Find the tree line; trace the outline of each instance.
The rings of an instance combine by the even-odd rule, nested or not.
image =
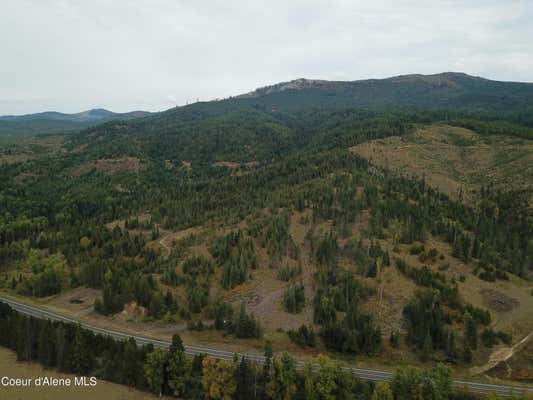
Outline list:
[[[390,383],[381,382],[376,384],[359,380],[326,356],[321,356],[301,369],[297,368],[296,360],[286,353],[275,357],[268,341],[265,346],[265,362],[261,365],[236,355],[232,360],[216,360],[204,355],[197,355],[192,358],[186,357],[184,344],[178,334],[174,335],[168,351],[148,345],[139,347],[132,338],[122,341],[94,333],[75,324],[37,319],[20,314],[4,303],[0,303],[0,345],[14,350],[21,361],[35,361],[48,368],[54,368],[63,372],[95,376],[102,379],[134,387],[160,395],[174,396],[186,399],[288,400],[297,399],[409,400],[414,399],[457,400],[481,398],[471,394],[453,390],[450,369],[441,365],[424,370],[413,367],[407,367],[396,370]]]

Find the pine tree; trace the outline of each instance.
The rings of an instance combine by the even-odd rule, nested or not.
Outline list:
[[[72,353],[70,363],[70,369],[74,372],[81,375],[85,375],[89,373],[93,367],[94,359],[93,353],[90,348],[85,336],[85,332],[79,324],[76,328],[73,345],[72,346]]]
[[[172,338],[172,342],[170,347],[169,350],[170,354],[173,354],[177,352],[177,351],[184,352],[185,350],[182,339],[181,338],[179,334],[174,334]]]
[[[471,349],[475,350],[477,347],[477,325],[475,321],[472,317],[470,313],[465,312],[463,319],[464,325],[464,334],[465,340],[468,344]]]
[[[191,377],[191,363],[186,357],[183,346],[181,343],[181,339],[178,335],[174,335],[173,341],[169,355],[167,370],[168,372],[168,385],[174,395],[180,397],[185,397]]]
[[[122,380],[128,385],[133,386],[139,386],[142,382],[142,362],[136,342],[133,338],[129,338],[124,344],[123,349],[122,363],[122,367],[120,372]]]
[[[453,244],[453,246],[452,255],[457,258],[462,259],[464,256],[464,248],[461,234],[457,234],[457,235]]]
[[[392,347],[394,348],[398,348],[399,344],[399,332],[395,331],[392,331],[390,335],[390,340],[389,338]]]
[[[471,363],[473,358],[473,354],[470,346],[466,340],[464,344],[463,355],[463,360],[467,363]]]
[[[235,395],[235,399],[240,400],[244,400],[255,399],[257,394],[256,383],[256,379],[255,370],[247,359],[243,356],[241,359],[237,368],[235,377],[237,384]]]
[[[63,323],[59,323],[55,330],[55,357],[57,368],[61,371],[66,371],[70,363],[69,356],[70,352],[69,352],[65,329]]]
[[[453,330],[449,328],[446,338],[446,352],[449,358],[453,360],[457,359],[458,356],[457,351],[455,338],[455,334]]]
[[[386,266],[390,266],[390,257],[388,251],[385,251],[383,254],[383,265]]]
[[[17,347],[17,356],[18,360],[23,361],[30,361],[34,359],[35,355],[35,348],[36,342],[34,329],[33,318],[23,317],[20,321],[19,325],[20,329],[18,334]]]
[[[265,347],[264,351],[265,361],[263,365],[262,370],[259,376],[257,387],[257,398],[262,399],[266,399],[266,387],[268,383],[272,378],[272,359],[273,355],[272,342],[269,340],[265,340]]]
[[[46,367],[53,367],[55,364],[55,345],[53,336],[54,330],[50,321],[42,321],[41,324],[41,328],[38,341],[38,357],[41,364]]]
[[[163,308],[163,303],[161,295],[159,292],[155,292],[152,296],[151,300],[149,304],[149,313],[152,317],[157,318],[155,319],[160,318],[163,313],[164,307]]]
[[[378,268],[376,260],[374,259],[368,268],[366,276],[369,277],[374,278],[377,276]]]
[[[429,331],[426,334],[422,348],[422,361],[426,362],[427,361],[429,360],[433,352],[433,347],[431,335]]]

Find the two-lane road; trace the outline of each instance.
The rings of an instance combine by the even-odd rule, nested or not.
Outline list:
[[[99,327],[78,321],[43,309],[38,307],[32,306],[1,296],[0,301],[9,305],[15,310],[25,315],[57,321],[79,324],[84,328],[98,334],[107,335],[119,340],[124,340],[132,337],[138,345],[153,344],[155,347],[166,348],[170,347],[170,342],[151,338],[134,335]],[[507,396],[511,393],[518,394],[524,394],[528,393],[533,395],[533,389],[525,387],[487,384],[467,381],[455,380],[453,385],[458,388],[465,388],[473,392],[483,393],[494,392],[500,395]],[[372,381],[390,381],[392,376],[391,372],[385,371],[348,367],[343,367],[348,371],[360,379]],[[188,356],[193,356],[199,354],[205,354],[210,357],[219,359],[232,360],[236,353],[211,348],[189,345],[185,345],[185,351]],[[243,356],[250,360],[260,363],[264,363],[265,357],[261,355],[248,353],[242,354],[237,353],[239,356]],[[302,360],[296,361],[298,369],[302,369],[305,364]]]

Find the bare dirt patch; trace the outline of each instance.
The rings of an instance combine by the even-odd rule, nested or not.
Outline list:
[[[172,160],[164,160],[164,163],[165,169],[170,170],[172,170],[174,168],[174,164],[173,164]]]
[[[156,242],[165,252],[165,254],[169,255],[175,243],[192,235],[198,234],[202,231],[202,227],[193,227],[177,232],[173,232],[162,230],[160,228],[160,238]]]
[[[504,294],[498,291],[493,289],[483,288],[480,292],[483,297],[484,301],[490,309],[499,312],[509,312],[511,311],[520,305],[519,301]]]
[[[244,301],[247,307],[248,312],[253,313],[260,321],[266,332],[272,332],[281,329],[287,330],[299,327],[301,324],[309,322],[308,314],[305,310],[298,314],[291,314],[285,311],[283,304],[283,299],[288,283],[277,279],[277,269],[269,268],[268,256],[266,249],[259,247],[256,242],[256,253],[258,261],[258,268],[252,271],[252,279],[232,289],[225,292],[225,299],[236,306]],[[307,305],[311,300],[306,298]]]
[[[105,225],[108,229],[112,230],[113,229],[117,226],[122,229],[126,228],[125,227],[125,220],[116,220],[111,222],[110,222]],[[145,223],[149,222],[151,218],[151,214],[147,213],[143,213],[135,217],[139,222],[140,223]],[[136,230],[134,230],[129,231],[132,232]]]
[[[73,289],[60,295],[55,297],[47,303],[50,306],[65,310],[73,314],[77,317],[86,316],[94,311],[93,305],[96,298],[100,297],[102,291],[95,289],[81,287],[79,288]]]
[[[237,175],[241,175],[256,167],[258,163],[254,161],[250,162],[242,163],[227,161],[217,161],[212,164],[212,166],[217,167],[221,167],[228,168],[232,174]]]
[[[29,152],[20,152],[22,153],[12,154],[0,154],[0,163],[11,164],[23,162],[30,160],[34,158],[35,158],[33,154]]]
[[[478,367],[473,367],[470,371],[471,375],[477,375],[490,370],[498,366],[499,364],[508,362],[520,349],[526,347],[531,337],[533,336],[533,331],[531,333],[516,343],[511,347],[503,347],[498,349],[491,354],[487,363]],[[514,372],[520,372],[520,375],[524,375],[524,371],[526,375],[521,377],[526,380],[529,375],[533,379],[533,370],[519,370]],[[507,364],[508,375],[507,378],[511,378],[512,372],[511,367]],[[527,354],[527,349],[524,350]]]
[[[147,311],[145,307],[140,306],[135,302],[131,302],[124,305],[124,310],[114,317],[121,319],[128,320],[142,321],[147,315]]]
[[[220,161],[212,164],[213,166],[218,167],[226,167],[231,169],[239,167],[242,164],[235,162],[224,161]]]
[[[121,172],[132,172],[136,173],[140,171],[141,165],[141,159],[134,157],[121,157],[123,158],[111,159],[103,159],[91,161],[80,165],[71,170],[71,175],[76,177],[86,173],[94,169],[96,171],[111,175]]]

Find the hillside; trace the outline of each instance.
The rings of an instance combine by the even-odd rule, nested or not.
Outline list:
[[[114,120],[126,120],[143,117],[149,115],[149,112],[141,111],[135,111],[124,113],[116,113],[103,109],[92,109],[78,113],[69,114],[52,111],[32,114],[20,115],[10,115],[0,116],[0,139],[13,138],[23,136],[32,136],[38,134],[54,134],[77,131],[105,121]]]
[[[411,134],[369,141],[353,147],[352,151],[369,160],[373,164],[400,173],[425,178],[427,183],[454,198],[467,202],[473,201],[483,186],[489,182],[497,189],[525,194],[531,208],[533,205],[533,141],[504,135],[482,135],[469,129],[444,125],[435,125],[417,129]]]
[[[483,133],[504,133],[531,139],[533,135],[533,113],[529,112],[533,99],[533,84],[523,83],[498,82],[457,73],[446,73],[435,75],[410,75],[386,79],[349,82],[336,82],[309,80],[298,80],[260,89],[245,95],[220,101],[196,103],[185,107],[179,107],[142,119],[119,124],[106,124],[87,130],[73,139],[73,144],[92,147],[100,157],[108,157],[121,153],[134,156],[144,154],[151,158],[156,157],[180,161],[191,161],[211,164],[219,161],[256,162],[283,157],[297,150],[320,147],[325,148],[340,145],[354,145],[362,137],[354,132],[371,129],[371,135],[384,136],[404,132],[408,125],[439,121],[472,128]],[[106,140],[100,141],[100,135],[106,135]]]
[[[532,331],[533,220],[523,197],[531,195],[530,151],[533,128],[527,112],[533,98],[532,84],[496,82],[454,73],[430,76],[412,75],[387,79],[352,82],[299,81],[267,87],[240,97],[176,108],[139,119],[106,122],[46,145],[35,141],[1,147],[6,162],[0,165],[0,285],[5,292],[35,298],[59,310],[164,338],[178,328],[187,342],[226,346],[232,350],[261,348],[270,339],[277,351],[287,350],[304,356],[326,351],[338,358],[357,359],[368,366],[446,362],[465,375],[474,366],[484,364],[493,351],[513,345]]]

